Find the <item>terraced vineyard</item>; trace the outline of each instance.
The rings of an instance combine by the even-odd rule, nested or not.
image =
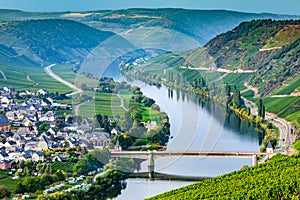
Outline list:
[[[151,200],[166,199],[189,199],[187,200],[196,199],[298,199],[300,194],[300,155],[290,157],[278,154],[272,158],[269,162],[257,166],[234,172],[214,178],[205,180],[189,186],[175,190],[150,198]]]

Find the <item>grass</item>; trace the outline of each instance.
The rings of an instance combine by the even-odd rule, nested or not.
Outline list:
[[[222,80],[224,84],[227,84],[233,86],[235,85],[239,90],[247,89],[246,88],[243,84],[246,80],[248,80],[251,75],[250,73],[229,73],[231,74],[227,74]]]
[[[249,99],[253,98],[254,96],[254,91],[253,90],[249,90],[245,92],[244,92],[241,94],[244,98]]]
[[[4,80],[2,76],[0,76],[0,87],[9,86],[14,86],[18,90],[24,90],[28,89],[34,91],[36,91],[42,88],[47,88],[51,92],[68,93],[73,90],[57,81],[45,73],[44,69],[42,67],[32,64],[17,64],[14,62],[9,62],[5,60],[0,58],[0,69],[6,76],[7,80]],[[26,77],[28,76],[30,80]]]
[[[297,112],[296,112],[285,117],[286,119],[287,120],[291,122],[295,125],[296,125],[297,128],[300,128],[300,111],[299,111]]]
[[[74,84],[76,76],[76,74],[73,70],[74,66],[72,65],[54,65],[56,66],[52,67],[52,71],[63,79],[69,82]]]
[[[94,101],[92,101],[81,106],[80,105],[79,112],[80,116],[85,117],[92,117],[96,114],[100,114],[109,116],[110,117],[114,117],[112,116],[118,115],[122,116],[125,112],[120,106],[121,103],[119,98],[114,94],[110,93],[96,92],[94,96],[95,97]]]
[[[157,121],[155,122],[160,123],[160,119],[157,111],[153,110],[150,108],[145,108],[143,112],[142,113],[143,118],[142,121],[144,122],[153,121]]]
[[[298,141],[294,144],[294,148],[298,151],[300,151],[300,141]]]
[[[73,172],[73,166],[76,164],[72,162],[53,162],[55,163],[51,163],[51,166],[54,172],[58,170],[62,170],[66,172]]]
[[[265,106],[267,111],[270,112],[279,114],[284,110],[290,106],[296,101],[297,101],[299,97],[285,97],[277,98],[265,97],[267,98],[263,98],[263,103]],[[258,103],[259,99],[254,99],[255,103]]]
[[[292,79],[291,81],[287,82],[286,81],[287,86],[283,86],[281,87],[272,94],[279,95],[286,94],[290,94],[295,90],[299,88],[300,82],[300,75],[298,75],[298,76]]]
[[[18,183],[23,181],[23,180],[22,178],[18,179],[12,179],[10,176],[9,178],[1,179],[0,181],[0,185],[3,185],[9,189],[14,190],[16,186]]]

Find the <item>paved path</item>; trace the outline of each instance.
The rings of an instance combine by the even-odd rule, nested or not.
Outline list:
[[[278,148],[284,148],[288,149],[292,143],[291,139],[290,130],[291,126],[290,128],[289,122],[288,122],[284,119],[277,116],[276,114],[267,112],[266,113],[265,119],[269,122],[271,123],[279,129],[280,133]],[[258,109],[255,103],[246,99],[243,97],[241,98],[245,101],[245,106],[249,108],[252,115],[258,115],[257,109],[258,111]]]
[[[120,107],[122,107],[127,113],[128,111],[128,110],[124,105],[124,101],[122,97],[121,98],[120,94],[119,92],[116,96],[120,99]]]
[[[53,78],[62,83],[70,88],[71,88],[75,91],[66,95],[67,96],[71,96],[76,94],[83,93],[83,90],[79,88],[73,84],[63,79],[54,73],[51,69],[52,67],[56,65],[57,64],[52,64],[44,68],[47,74],[51,76]]]
[[[282,47],[274,47],[270,48],[262,48],[258,50],[262,52],[264,51],[268,51],[276,49],[282,49]]]
[[[4,72],[0,71],[0,72],[2,75],[4,80],[7,80],[6,75],[5,76]]]
[[[245,83],[243,84],[246,88],[246,89],[241,91],[241,93],[248,91],[248,90],[252,90],[254,93],[254,98],[259,98],[260,96],[258,92],[258,88],[254,87],[250,85],[249,86],[247,82],[243,82]]]
[[[220,68],[216,68],[216,69],[201,67],[197,68],[187,67],[180,67],[183,69],[195,70],[200,71],[213,71],[225,73],[253,73],[256,71],[252,70],[248,70],[238,69],[233,71],[228,69]]]
[[[84,102],[74,106],[73,108],[74,112],[75,117],[76,116],[79,116],[79,107],[89,102],[90,101],[86,101]]]

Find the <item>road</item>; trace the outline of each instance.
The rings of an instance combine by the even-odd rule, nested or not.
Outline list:
[[[238,69],[233,71],[228,69],[221,68],[211,69],[213,68],[200,67],[196,68],[190,67],[180,67],[183,69],[195,70],[200,71],[215,71],[223,73],[255,73],[255,71],[253,70],[248,70]]]
[[[74,113],[75,116],[79,116],[79,107],[89,102],[90,101],[86,101],[84,102],[79,104],[73,107]]]
[[[259,98],[260,96],[258,92],[258,88],[254,87],[250,85],[249,86],[247,82],[244,82],[244,86],[248,89],[246,89],[240,92],[246,92],[244,91],[252,90],[254,93],[254,98]]]
[[[51,68],[57,64],[52,64],[44,68],[46,73],[52,77],[53,78],[62,83],[70,88],[71,88],[75,91],[66,95],[67,96],[71,96],[76,94],[83,93],[83,90],[79,88],[73,84],[63,79],[54,73]]]
[[[121,98],[120,94],[119,92],[116,96],[120,99],[120,107],[122,107],[127,113],[128,111],[128,110],[124,105],[124,101],[122,97]]]
[[[290,130],[290,126],[288,122],[284,119],[279,117],[275,114],[273,113],[266,112],[265,119],[269,122],[271,123],[279,129],[280,133],[279,142],[278,147],[288,149],[292,143],[291,139]],[[246,99],[243,97],[241,98],[245,101],[245,106],[249,108],[252,115],[256,115],[256,117],[258,113],[257,111],[258,109],[255,103]]]
[[[4,80],[7,80],[6,75],[5,76],[4,72],[0,71],[0,72],[2,75]]]

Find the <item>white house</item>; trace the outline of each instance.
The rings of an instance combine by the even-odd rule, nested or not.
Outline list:
[[[47,89],[44,88],[39,90],[38,89],[37,94],[45,95],[49,93]]]

